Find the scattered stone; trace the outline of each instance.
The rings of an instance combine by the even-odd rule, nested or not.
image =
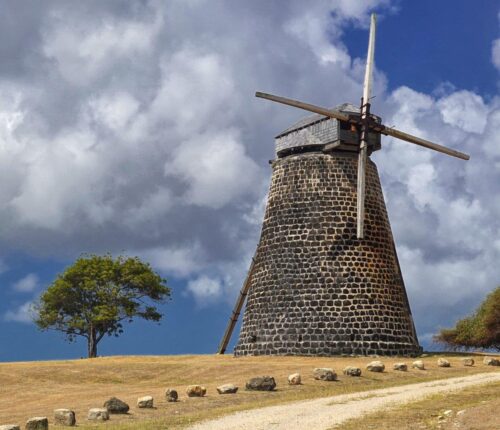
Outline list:
[[[124,414],[128,413],[129,409],[129,405],[123,401],[115,397],[113,397],[108,400],[104,402],[104,408],[106,408],[110,414]]]
[[[367,370],[371,371],[372,372],[383,372],[385,369],[385,365],[380,361],[372,361],[366,366]]]
[[[35,417],[31,418],[27,421],[25,426],[25,430],[48,430],[48,421],[47,417]]]
[[[453,411],[451,410],[447,410],[443,412],[443,415],[447,417],[450,417],[453,413]]]
[[[450,362],[447,360],[443,358],[439,358],[437,362],[438,367],[450,367]]]
[[[274,378],[269,376],[259,377],[251,378],[246,384],[246,390],[259,391],[272,391],[276,388],[276,383]]]
[[[107,409],[105,408],[91,408],[88,413],[87,419],[89,420],[98,421],[105,421],[109,420],[109,413]]]
[[[5,425],[0,425],[0,430],[20,430],[20,426],[12,424],[9,424]]]
[[[412,363],[412,368],[415,368],[421,370],[425,370],[425,366],[422,360],[417,360]]]
[[[361,370],[360,368],[351,366],[348,366],[343,369],[343,373],[344,375],[357,377],[361,376],[362,371]]]
[[[465,410],[459,410],[461,411],[457,411],[456,415],[459,416],[465,413]]]
[[[190,397],[201,397],[205,396],[206,392],[206,388],[202,386],[198,385],[189,385],[186,390],[186,394]]]
[[[67,426],[75,426],[76,422],[76,419],[75,412],[71,410],[67,409],[58,409],[54,410],[54,416],[55,424],[57,424]]]
[[[178,394],[176,390],[174,389],[169,389],[171,388],[167,389],[165,393],[167,401],[168,402],[176,402],[178,399]]]
[[[238,387],[233,384],[224,384],[220,386],[219,386],[216,388],[218,393],[221,394],[234,394],[238,391]]]
[[[295,373],[288,376],[288,384],[291,385],[301,385],[301,377],[300,373]]]
[[[500,360],[490,357],[486,357],[483,359],[483,363],[490,366],[500,366]]]
[[[153,401],[154,401],[152,396],[144,396],[137,399],[137,407],[140,408],[153,408]]]
[[[439,415],[438,417],[438,421],[442,421],[446,419],[443,415]]]
[[[406,363],[403,362],[393,363],[393,370],[400,371],[407,371],[408,367]]]
[[[337,379],[337,375],[332,368],[315,368],[313,372],[313,375],[314,379],[318,380],[329,381],[334,381]]]
[[[465,366],[474,366],[475,361],[474,360],[472,357],[465,357],[467,358],[462,358],[462,364]]]

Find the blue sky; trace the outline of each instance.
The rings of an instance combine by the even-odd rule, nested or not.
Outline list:
[[[99,354],[151,354],[214,353],[258,240],[270,172],[267,161],[273,158],[273,137],[303,114],[253,98],[254,91],[261,90],[330,106],[347,101],[357,103],[361,92],[369,13],[378,13],[374,110],[390,125],[472,154],[467,164],[388,140],[373,158],[379,168],[393,230],[421,343],[428,348],[432,333],[471,311],[500,282],[498,263],[500,256],[500,143],[497,132],[500,121],[498,90],[500,63],[499,9],[495,2],[483,2],[480,8],[468,1],[316,1],[313,6],[297,0],[283,3],[262,1],[146,1],[130,5],[120,2],[90,2],[70,8],[65,1],[6,1],[0,19],[0,325],[0,361],[84,357],[84,343],[67,344],[59,333],[41,333],[29,322],[28,307],[59,273],[83,252],[139,254],[168,279],[174,294],[161,325],[135,321],[119,339],[103,339]]]

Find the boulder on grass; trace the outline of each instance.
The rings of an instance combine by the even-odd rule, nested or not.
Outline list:
[[[140,408],[153,408],[153,404],[154,400],[152,396],[144,396],[137,399],[137,407]]]
[[[48,421],[47,417],[35,417],[28,419],[25,426],[25,430],[48,430]]]
[[[190,397],[201,397],[205,396],[206,392],[206,388],[202,386],[198,385],[189,385],[186,390],[186,394]]]
[[[0,430],[20,430],[20,426],[12,424],[9,424],[5,425],[0,425]]]
[[[87,418],[88,420],[97,421],[105,421],[109,420],[109,413],[107,409],[105,408],[93,408],[89,409]]]
[[[219,386],[216,388],[218,393],[221,394],[234,394],[238,391],[238,387],[233,384],[224,384],[220,386]]]
[[[274,378],[269,376],[264,376],[260,377],[251,378],[246,384],[246,390],[259,391],[272,391],[276,388],[276,383]]]
[[[171,388],[167,389],[165,393],[167,402],[176,402],[178,399],[178,392],[174,389],[169,389]]]
[[[337,379],[337,375],[333,369],[331,368],[315,368],[313,371],[313,375],[314,379],[318,380],[329,381],[334,381]]]
[[[400,371],[407,371],[408,367],[406,363],[403,362],[393,363],[393,370]]]
[[[349,376],[357,377],[361,376],[362,372],[360,368],[351,366],[348,366],[343,369],[343,374]]]
[[[290,374],[288,377],[288,384],[291,385],[301,385],[301,377],[300,373],[293,373],[295,374]]]
[[[371,362],[366,366],[367,370],[371,371],[372,372],[384,372],[385,368],[385,366],[382,362],[377,360],[378,361],[373,361]]]
[[[439,358],[437,362],[438,367],[450,367],[450,362],[447,360],[443,358]]]
[[[500,366],[500,360],[499,360],[495,358],[490,357],[486,357],[483,359],[483,363],[490,366]]]
[[[110,414],[124,414],[128,413],[129,409],[129,405],[123,401],[115,397],[113,397],[108,400],[104,402],[104,408],[106,408]]]
[[[422,360],[417,360],[412,363],[412,367],[421,370],[425,370],[425,366]]]
[[[461,359],[463,365],[466,366],[474,366],[475,361],[474,360],[472,357],[466,357]]]
[[[76,419],[75,412],[69,409],[57,409],[55,410],[54,411],[54,418],[55,424],[57,424],[65,426],[75,426],[76,422]]]

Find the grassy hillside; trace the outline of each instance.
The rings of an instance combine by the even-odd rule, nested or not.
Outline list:
[[[461,364],[459,355],[444,356],[452,363],[450,368],[437,368],[437,354],[423,358],[428,370],[422,371],[411,369],[407,372],[392,371],[392,363],[405,360],[410,366],[412,359],[380,358],[386,364],[386,372],[379,374],[365,371],[365,366],[372,358],[243,357],[238,359],[231,356],[200,355],[196,356],[150,356],[106,357],[87,360],[12,363],[0,363],[0,424],[16,423],[23,425],[28,418],[35,416],[47,416],[53,423],[53,410],[57,408],[69,408],[76,411],[78,428],[92,428],[96,426],[108,429],[143,429],[176,428],[201,419],[221,415],[232,411],[309,398],[320,397],[423,381],[498,370],[498,368],[483,365],[481,356],[476,357],[476,367],[465,367]],[[127,402],[131,407],[129,415],[113,415],[107,423],[91,424],[86,420],[88,408],[101,406],[110,396],[115,396]],[[253,376],[274,375],[278,385],[275,393],[245,392],[244,382]],[[339,375],[339,381],[332,382],[313,381],[312,370],[316,367],[332,367]],[[185,387],[191,384],[201,384],[207,386],[207,396],[203,398],[186,398]],[[155,400],[155,409],[151,410],[135,408],[137,397],[151,394]],[[236,395],[218,395],[215,387],[223,383],[234,383],[241,388]],[[342,376],[342,369],[349,364],[363,368],[363,377],[357,378]],[[167,387],[178,389],[180,402],[167,404],[164,394]],[[295,372],[302,373],[303,386],[287,386],[287,375]]]

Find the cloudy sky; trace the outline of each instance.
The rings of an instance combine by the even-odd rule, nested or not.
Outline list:
[[[384,137],[383,150],[372,156],[379,167],[395,239],[421,343],[429,348],[431,335],[472,310],[500,281],[500,100],[498,96],[500,64],[499,9],[489,1],[479,8],[466,1],[318,0],[314,2],[266,0],[64,1],[6,0],[0,6],[0,361],[84,356],[84,344],[67,345],[57,333],[39,333],[29,320],[30,305],[64,268],[83,252],[132,254],[142,256],[169,280],[175,299],[164,308],[166,315],[162,325],[134,322],[120,339],[102,341],[101,354],[150,354],[214,352],[257,243],[270,175],[268,160],[273,158],[273,136],[304,114],[296,110],[253,98],[256,89],[330,106],[346,102],[358,103],[361,93],[369,14],[375,10],[379,17],[373,108],[389,125],[471,154],[471,160],[466,162]]]

